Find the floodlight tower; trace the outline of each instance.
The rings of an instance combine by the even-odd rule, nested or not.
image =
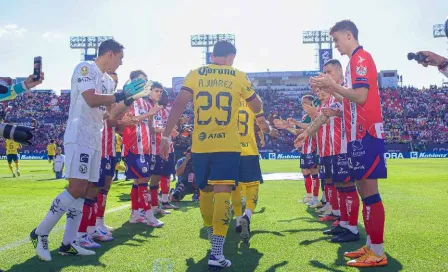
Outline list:
[[[303,35],[302,36],[303,40],[303,44],[317,44],[319,48],[316,48],[317,52],[318,53],[314,56],[316,57],[316,61],[319,65],[319,69],[320,71],[323,66],[323,60],[321,56],[322,52],[322,45],[327,44],[329,44],[329,49],[325,50],[326,52],[330,54],[329,58],[332,58],[332,46],[333,42],[331,36],[330,36],[328,31],[324,30],[312,30],[310,31],[303,31]]]
[[[447,37],[444,29],[444,25],[442,24],[435,24],[437,25],[433,25],[433,37],[436,38],[445,38]],[[442,84],[448,84],[448,81],[445,81],[445,79],[442,79]],[[448,52],[448,49],[447,50]]]
[[[233,34],[199,34],[197,35],[191,35],[191,47],[200,47],[205,48],[205,64],[210,64],[211,62],[211,58],[210,47],[215,46],[216,42],[224,40],[229,42],[235,45],[235,35]]]
[[[70,48],[75,49],[83,49],[81,55],[81,60],[84,61],[93,60],[97,57],[98,53],[98,49],[101,43],[109,39],[113,39],[113,37],[111,36],[76,36],[74,37],[70,37]],[[94,49],[94,54],[88,54],[88,49]]]

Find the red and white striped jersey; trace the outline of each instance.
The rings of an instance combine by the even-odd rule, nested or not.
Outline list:
[[[367,99],[363,105],[357,104],[346,99],[344,99],[343,107],[344,113],[344,120],[346,128],[347,138],[348,142],[352,142],[356,140],[361,140],[367,132],[375,138],[384,139],[383,122],[376,66],[370,54],[367,52],[360,46],[354,51],[346,69],[345,80],[346,87],[354,89],[359,88],[368,88],[368,94]]]
[[[152,127],[155,129],[165,129],[167,122],[170,110],[169,108],[163,108],[155,114],[152,120],[153,120]],[[161,141],[162,133],[160,132],[157,133],[153,132],[151,134],[151,143],[150,154],[155,155],[159,155],[159,149]],[[174,151],[172,140],[170,135],[170,144],[169,153],[173,153]],[[148,101],[148,102],[150,106],[154,106],[156,104],[151,100]]]
[[[335,117],[330,117],[329,121],[330,133],[330,139],[332,147],[331,146],[332,155],[347,154],[347,142],[344,121],[342,117],[337,116]],[[329,104],[332,109],[342,112],[342,104],[333,96],[331,96]]]
[[[315,152],[317,144],[316,140],[316,136],[311,136],[313,137],[308,137],[305,141],[302,147],[302,153],[305,154],[310,154],[314,152]],[[302,118],[302,122],[305,123],[309,123],[311,122],[311,118],[307,115],[309,114],[305,114]]]
[[[332,148],[330,136],[330,126],[328,122],[327,123],[322,125],[319,130],[317,136],[317,141],[318,153],[320,157],[326,157],[332,155]],[[320,114],[322,108],[328,108],[330,104],[330,98],[326,101],[321,103],[321,104],[317,109],[317,110]]]
[[[115,144],[115,127],[112,127],[108,126],[107,121],[104,121],[104,127],[102,133],[102,158],[111,157],[116,155]]]
[[[124,128],[123,135],[123,152],[125,157],[130,152],[134,154],[150,154],[150,144],[151,142],[150,127],[148,119],[140,121],[137,125],[128,126]],[[133,116],[137,116],[142,115],[149,112],[150,106],[143,98],[139,98],[128,108],[127,114]]]

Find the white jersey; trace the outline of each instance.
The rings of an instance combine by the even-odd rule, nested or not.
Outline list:
[[[65,156],[61,154],[62,155],[56,155],[54,159],[54,171],[58,172],[62,171],[63,165],[65,161]]]
[[[97,151],[101,151],[101,140],[103,125],[103,116],[106,108],[99,108],[101,107],[92,108],[88,105],[82,95],[83,92],[90,89],[94,89],[97,94],[102,94],[102,82],[104,74],[93,61],[85,61],[77,65],[73,73],[71,83],[70,106],[68,119],[64,137],[64,144],[75,144],[89,148]]]

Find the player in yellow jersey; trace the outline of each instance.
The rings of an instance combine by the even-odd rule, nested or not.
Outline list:
[[[214,47],[212,55],[213,64],[201,67],[190,72],[184,80],[184,84],[172,107],[162,139],[160,147],[160,154],[164,160],[168,159],[169,137],[186,105],[193,99],[195,115],[192,142],[192,153],[196,182],[201,190],[200,201],[200,208],[205,225],[208,229],[212,247],[208,262],[209,267],[213,269],[231,266],[231,262],[224,257],[223,248],[225,239],[231,219],[229,212],[231,189],[237,184],[239,172],[240,155],[241,149],[238,128],[238,117],[241,99],[245,100],[253,112],[261,112],[261,101],[256,95],[246,74],[232,67],[236,52],[235,46],[226,41],[218,41]]]
[[[121,153],[122,149],[122,142],[123,144],[122,138],[117,132],[115,135],[115,142],[116,158],[115,177],[113,180],[113,181],[117,181],[118,179],[118,173],[120,169],[124,169],[122,168],[125,167],[120,164],[122,159]]]
[[[16,177],[16,174],[17,173],[18,176],[20,176],[18,149],[22,149],[22,145],[12,140],[6,138],[5,145],[7,157],[7,160],[9,168],[10,169],[13,176],[14,177]],[[12,165],[13,160],[15,162],[16,168],[16,173],[14,171]]]
[[[268,133],[273,137],[278,137],[278,131],[270,128],[269,124],[265,118],[262,110],[256,114],[252,112],[245,100],[241,100],[239,112],[239,126],[240,142],[242,150],[240,160],[238,185],[232,192],[232,202],[234,213],[236,217],[236,232],[240,233],[240,237],[244,242],[248,243],[250,236],[250,223],[252,215],[256,207],[258,200],[258,195],[259,185],[262,181],[262,175],[259,160],[259,154],[256,140],[255,125],[259,127],[261,132]],[[246,188],[246,206],[244,216],[242,209],[242,198],[241,191]]]
[[[54,159],[55,154],[56,156],[56,145],[54,140],[52,140],[51,139],[50,144],[47,145],[47,149],[48,163],[51,163]]]

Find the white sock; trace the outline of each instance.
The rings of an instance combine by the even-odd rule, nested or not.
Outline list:
[[[311,193],[307,193],[306,196],[306,197],[311,198],[312,196],[312,194]]]
[[[323,202],[327,202],[328,203],[326,199],[326,197],[324,193],[322,196],[322,200]]]
[[[357,226],[353,226],[347,225],[347,227],[346,228],[350,230],[353,234],[357,234],[358,233],[358,229]]]
[[[145,211],[145,216],[148,222],[152,222],[156,220],[155,215],[154,217],[154,213],[152,209],[148,209],[150,210]]]
[[[371,244],[371,247],[370,247],[373,252],[378,256],[383,256],[384,254],[384,245],[383,243],[381,244]]]
[[[78,240],[79,239],[86,235],[88,233],[84,232],[78,232],[77,235]]]
[[[318,201],[318,197],[314,196],[313,195],[312,200],[313,202],[317,202]]]
[[[219,259],[223,254],[223,248],[225,241],[225,237],[221,236],[213,235],[212,238],[212,246],[211,255],[213,255]]]
[[[36,229],[36,234],[41,235],[48,235],[66,211],[68,207],[70,207],[75,200],[70,194],[67,190],[63,190],[53,201],[50,210],[42,221]]]
[[[95,226],[88,226],[87,228],[87,232],[88,234],[92,234],[95,230]]]
[[[73,203],[67,210],[66,215],[67,215],[67,219],[62,243],[65,245],[69,245],[70,244],[76,239],[76,235],[78,231],[82,217],[82,211],[84,202],[84,198],[77,198]]]
[[[248,219],[251,220],[251,217],[253,212],[249,209],[245,209],[245,210],[244,214],[248,216],[246,217],[250,218]]]
[[[169,194],[162,194],[162,202],[165,203],[169,201]]]
[[[159,207],[155,206],[152,206],[151,209],[153,213],[157,213],[156,212]]]
[[[236,219],[236,226],[240,226],[240,221],[242,217],[243,216],[237,216]]]
[[[341,227],[348,229],[348,222],[346,221],[340,221],[339,224]]]
[[[371,244],[372,246],[371,242],[370,235],[367,235],[366,244],[367,247],[370,248],[371,248]]]
[[[332,211],[333,215],[340,216],[340,210],[333,210],[332,208]]]
[[[94,225],[99,226],[103,226],[104,224],[104,217],[97,217],[96,222],[96,224]],[[133,212],[134,214],[134,211]]]

